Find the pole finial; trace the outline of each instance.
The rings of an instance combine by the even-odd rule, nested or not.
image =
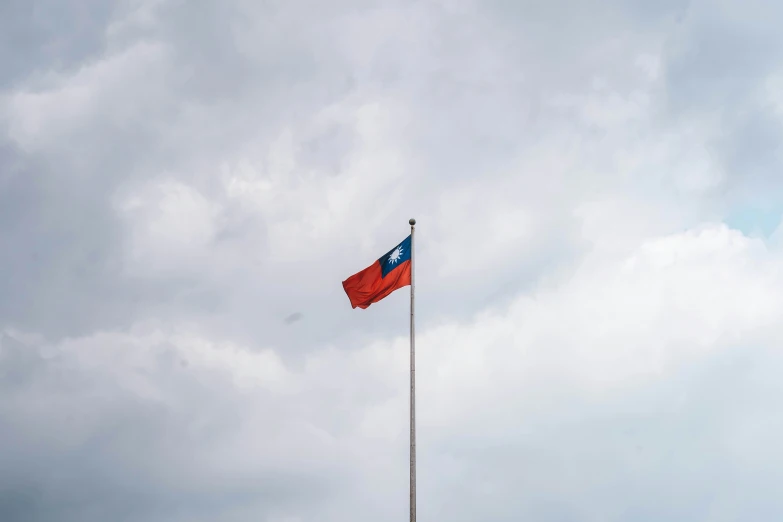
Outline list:
[[[412,218],[409,220],[409,224],[412,226],[414,226],[416,224],[416,220]]]

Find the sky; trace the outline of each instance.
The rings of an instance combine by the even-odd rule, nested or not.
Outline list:
[[[420,521],[658,522],[664,520],[718,522],[783,520],[782,380],[783,364],[783,154],[783,5],[761,0],[513,0],[269,0],[0,0],[0,520],[7,522],[347,522],[408,519],[408,289],[364,310],[352,310],[340,284],[409,235],[408,219],[416,218],[418,517]]]

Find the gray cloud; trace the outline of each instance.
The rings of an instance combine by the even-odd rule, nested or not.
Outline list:
[[[0,519],[5,521],[396,520],[406,515],[404,331],[408,297],[403,291],[361,313],[350,309],[340,284],[406,235],[408,217],[418,218],[418,305],[422,347],[421,519],[743,520],[748,511],[767,519],[782,512],[771,491],[778,454],[752,451],[768,433],[780,433],[768,372],[780,365],[774,353],[778,254],[721,230],[656,242],[746,204],[773,205],[777,199],[780,121],[774,87],[781,69],[776,7],[758,4],[614,1],[576,2],[291,2],[272,3],[150,0],[135,2],[7,2],[0,6],[0,267],[0,458]],[[671,269],[641,271],[618,282],[601,267],[626,275],[633,265],[667,266],[667,251],[678,260]],[[766,307],[751,318],[728,297],[730,290]],[[657,379],[638,378],[637,359],[661,370]],[[759,281],[743,271],[745,265],[758,267]],[[629,333],[614,323],[643,325]],[[514,313],[528,297],[537,305]]]
[[[106,2],[87,0],[70,5],[55,1],[44,1],[33,4],[19,0],[9,0],[0,7],[0,17],[3,21],[2,45],[0,45],[0,62],[4,65],[0,74],[0,86],[7,87],[23,80],[27,75],[45,72],[50,69],[61,70],[73,70],[86,61],[100,54],[103,46],[103,36],[106,25],[111,17],[113,4]]]
[[[771,186],[779,187],[780,177],[774,174],[780,165],[779,142],[783,136],[771,95],[776,90],[772,83],[779,74],[783,44],[771,21],[780,17],[780,7],[761,1],[743,5],[732,2],[692,2],[668,42],[665,65],[667,110],[671,117],[682,120],[687,118],[710,119],[715,126],[715,131],[706,136],[710,152],[720,161],[725,179],[721,193],[733,204],[769,205],[780,203],[769,191]]]

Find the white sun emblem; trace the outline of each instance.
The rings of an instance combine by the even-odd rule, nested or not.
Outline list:
[[[388,258],[388,263],[393,265],[394,264],[398,263],[401,257],[402,257],[403,249],[401,245],[400,245],[391,253],[389,259]]]

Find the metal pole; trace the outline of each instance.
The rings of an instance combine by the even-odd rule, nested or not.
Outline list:
[[[410,302],[410,522],[416,522],[416,445],[415,422],[415,335],[414,312],[414,298],[415,294],[414,277],[415,262],[414,247],[414,243],[415,219],[410,219],[409,223],[411,227],[411,279]]]

